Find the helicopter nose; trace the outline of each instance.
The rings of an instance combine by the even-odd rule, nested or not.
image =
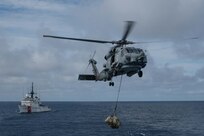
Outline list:
[[[147,63],[147,59],[145,55],[143,58],[143,62],[146,63]]]
[[[144,62],[146,61],[145,56],[142,54],[135,54],[133,55],[132,53],[131,58],[131,62],[133,62],[138,63],[139,61],[139,63]]]
[[[143,54],[138,57],[138,62],[140,62],[147,63],[147,59],[145,55]]]

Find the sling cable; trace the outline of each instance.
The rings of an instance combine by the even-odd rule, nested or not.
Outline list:
[[[120,83],[119,85],[117,97],[114,109],[113,114],[109,116],[105,119],[105,123],[107,123],[111,128],[115,129],[120,128],[118,127],[122,124],[121,123],[119,119],[116,115],[116,113],[118,105],[119,98],[121,87],[122,81],[122,77],[123,77],[121,74]]]

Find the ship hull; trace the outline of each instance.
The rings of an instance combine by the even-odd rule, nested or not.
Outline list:
[[[47,112],[52,110],[48,107],[46,106],[37,106],[39,107],[30,106],[20,105],[18,106],[19,108],[19,113],[28,113],[43,112]]]

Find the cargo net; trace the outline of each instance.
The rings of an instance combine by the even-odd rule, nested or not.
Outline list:
[[[114,109],[113,114],[112,114],[105,119],[105,122],[112,128],[119,128],[121,124],[121,123],[119,119],[116,115],[118,104],[121,87],[122,81],[122,75],[121,75],[119,87],[116,101]]]

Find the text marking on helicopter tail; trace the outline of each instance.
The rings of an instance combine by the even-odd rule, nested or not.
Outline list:
[[[96,76],[94,75],[86,75],[82,74],[84,75],[80,74],[78,78],[78,80],[96,80]]]

